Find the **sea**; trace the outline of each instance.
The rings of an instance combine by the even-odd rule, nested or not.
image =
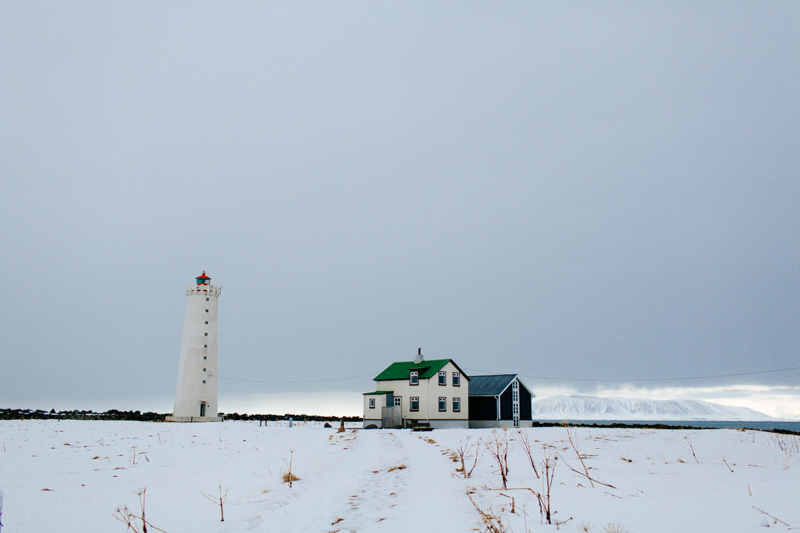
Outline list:
[[[606,426],[616,424],[631,426],[642,426],[655,425],[700,428],[710,428],[751,429],[769,431],[779,430],[800,434],[800,421],[718,421],[696,420],[538,420],[543,424],[589,425]]]

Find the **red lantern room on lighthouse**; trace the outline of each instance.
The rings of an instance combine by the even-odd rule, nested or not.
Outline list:
[[[205,271],[203,271],[202,275],[196,278],[196,283],[199,287],[200,285],[204,286],[208,286],[211,279],[211,278],[206,275]]]

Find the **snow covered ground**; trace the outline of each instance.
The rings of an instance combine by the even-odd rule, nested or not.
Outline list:
[[[317,423],[299,424],[273,423],[264,428],[253,422],[186,424],[96,421],[1,421],[0,426],[0,489],[3,493],[2,532],[125,531],[127,527],[113,516],[119,507],[141,515],[137,492],[146,487],[146,520],[166,532],[313,531],[486,531],[485,520],[501,520],[503,531],[528,531],[659,532],[763,531],[765,525],[783,530],[800,527],[797,489],[800,485],[800,437],[736,430],[663,430],[548,428],[524,430],[541,476],[545,453],[556,462],[550,497],[553,524],[542,524],[536,492],[546,495],[526,456],[519,431],[447,430],[419,433],[402,430],[348,430],[340,434]],[[507,490],[503,490],[500,470],[483,443],[495,439],[509,441]],[[458,471],[457,448],[484,452],[469,479]],[[222,523],[218,506],[203,495],[219,496],[220,488],[227,492]],[[292,487],[282,481],[291,460],[292,472],[300,478]],[[581,454],[586,471],[570,443],[570,438]]]

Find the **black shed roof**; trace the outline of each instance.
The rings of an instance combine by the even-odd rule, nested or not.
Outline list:
[[[521,385],[527,389],[531,396],[535,396],[531,390],[519,379],[517,374],[500,374],[494,375],[472,376],[469,385],[469,396],[500,396],[516,377]]]

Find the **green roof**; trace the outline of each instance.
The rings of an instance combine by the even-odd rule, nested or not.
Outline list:
[[[405,380],[409,379],[409,372],[415,370],[419,372],[419,379],[427,379],[431,378],[448,363],[452,362],[454,366],[459,367],[450,359],[441,359],[437,360],[424,360],[420,363],[416,363],[412,361],[397,362],[393,363],[382,372],[374,379],[375,381],[396,380]],[[469,379],[460,368],[458,368],[467,380]]]
[[[392,394],[392,392],[390,391],[376,391],[372,392],[368,392],[362,394],[364,395],[379,395]]]

